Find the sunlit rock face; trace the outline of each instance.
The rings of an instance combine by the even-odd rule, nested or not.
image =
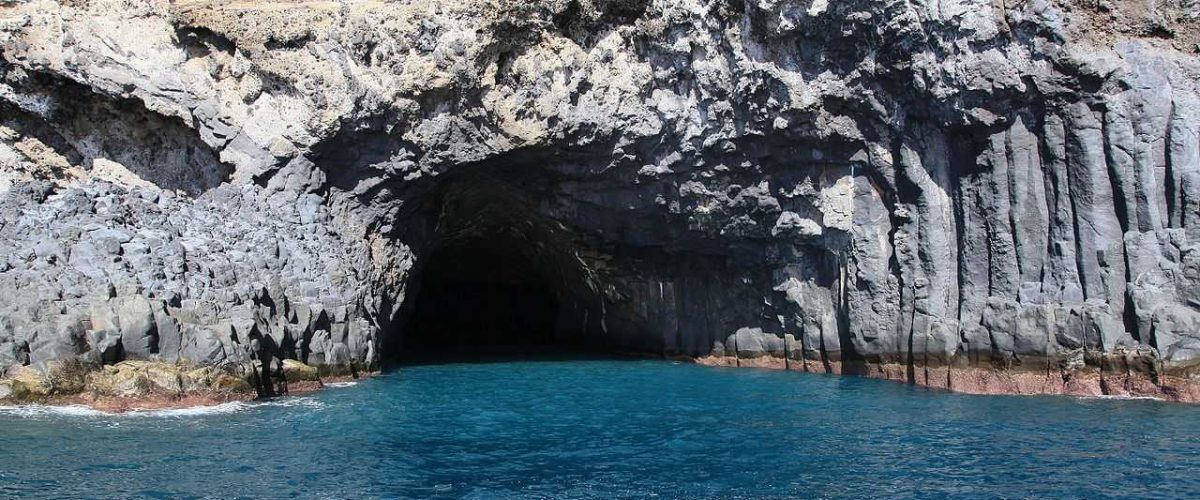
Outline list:
[[[243,362],[253,357],[297,358],[312,364],[374,366],[413,347],[448,344],[470,351],[532,344],[698,358],[709,362],[863,374],[976,392],[1177,392],[1200,358],[1200,172],[1200,111],[1197,7],[1186,1],[1034,2],[865,0],[757,1],[656,0],[330,2],[155,2],[151,1],[14,2],[0,9],[0,256],[0,365],[43,367],[66,356],[179,358],[210,364]]]

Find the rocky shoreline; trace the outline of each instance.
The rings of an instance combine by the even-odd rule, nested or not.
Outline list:
[[[274,377],[269,397],[265,395],[253,370],[240,372],[239,367],[214,368],[185,363],[128,360],[111,365],[89,365],[77,362],[56,363],[45,376],[34,370],[25,368],[14,370],[5,378],[0,379],[0,404],[33,404],[55,406],[83,406],[107,413],[204,407],[239,401],[252,401],[281,396],[306,394],[321,390],[331,384],[342,383],[374,375],[375,372],[336,373],[322,370],[290,359]]]
[[[1182,403],[1200,403],[1200,384],[1190,378],[1131,371],[1118,371],[1111,362],[1100,366],[1047,366],[1043,369],[1004,369],[963,366],[915,367],[896,363],[882,364],[858,364],[848,372],[845,363],[765,357],[707,356],[673,358],[681,361],[716,367],[797,371],[805,373],[864,377],[911,384],[931,389],[978,395],[1043,395],[1145,399]],[[265,399],[253,388],[253,376],[237,378],[224,373],[213,376],[210,369],[153,362],[126,361],[113,366],[93,367],[83,375],[83,382],[72,383],[62,370],[52,370],[46,378],[31,370],[20,370],[0,381],[0,404],[32,404],[52,406],[80,406],[111,414],[148,411],[211,407],[232,402],[260,401]],[[286,364],[285,373],[276,383],[276,397],[309,394],[336,384],[373,376],[379,372],[320,374],[317,368],[293,361]],[[187,381],[206,372],[209,382],[206,387]],[[655,357],[625,353],[622,357],[651,358]]]
[[[767,357],[741,358],[730,356],[707,356],[694,359],[696,363],[710,366],[802,371],[806,373],[858,376],[910,384],[927,388],[976,395],[1050,395],[1084,397],[1107,397],[1156,400],[1180,403],[1200,403],[1200,383],[1192,378],[1131,371],[1118,371],[1110,364],[1095,366],[1064,367],[1056,364],[1046,364],[1042,369],[1032,368],[1005,369],[964,366],[913,366],[896,363],[880,364],[858,364],[847,373],[847,367],[841,362],[828,363]]]

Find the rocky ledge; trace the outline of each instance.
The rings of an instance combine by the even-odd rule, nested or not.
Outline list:
[[[253,400],[261,397],[261,374],[254,365],[216,367],[196,364],[128,360],[109,365],[89,364],[73,358],[55,363],[44,373],[29,367],[11,369],[8,377],[0,381],[0,403],[13,404],[85,405],[103,411],[114,413],[133,411],[207,406],[233,401]],[[332,373],[292,360],[285,360],[272,376],[271,395],[281,396],[308,393],[325,387],[327,383],[339,382],[360,377],[358,373],[350,374]]]
[[[1200,360],[1200,10],[1195,0],[1026,1],[958,0],[619,0],[328,2],[77,1],[0,1],[0,361],[12,381],[79,363],[99,368],[134,361],[269,375],[255,390],[269,393],[286,359],[332,370],[372,370],[403,353],[448,343],[457,348],[536,343],[894,379],[966,392],[1129,394],[1195,402]],[[492,290],[483,306],[464,284]]]

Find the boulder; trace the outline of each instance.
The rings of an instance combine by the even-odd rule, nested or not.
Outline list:
[[[177,395],[183,391],[184,386],[178,366],[159,362],[136,360],[130,360],[106,366],[89,377],[88,387],[99,394],[112,396],[131,397],[153,394]]]
[[[131,369],[122,370],[114,365],[107,365],[89,377],[88,386],[92,391],[98,394],[108,396],[131,397],[147,395],[150,391],[150,382],[140,373]]]
[[[144,359],[158,352],[158,336],[157,327],[151,303],[143,296],[136,296],[112,299],[113,308],[120,319],[120,332],[122,346],[126,356]]]
[[[22,367],[11,372],[8,380],[10,399],[25,401],[39,399],[48,396],[51,392],[51,388],[45,376],[33,369],[28,367]]]
[[[282,361],[284,375],[289,382],[298,381],[320,381],[319,372],[317,368],[292,359],[286,359]]]
[[[210,386],[211,390],[226,393],[251,393],[255,391],[253,385],[244,378],[222,372],[215,375]]]

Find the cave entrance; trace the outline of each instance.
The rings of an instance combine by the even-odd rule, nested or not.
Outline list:
[[[573,357],[593,354],[600,350],[590,337],[589,314],[588,304],[599,307],[576,252],[578,244],[564,227],[539,215],[533,203],[537,193],[487,175],[448,180],[428,195],[412,219],[407,237],[416,255],[390,352],[393,361],[415,363]]]
[[[433,361],[445,359],[483,359],[539,355],[566,347],[555,342],[555,328],[560,312],[558,295],[536,261],[506,245],[486,240],[477,239],[442,248],[430,255],[420,276],[421,281],[409,322],[404,333],[404,358],[408,360]]]

